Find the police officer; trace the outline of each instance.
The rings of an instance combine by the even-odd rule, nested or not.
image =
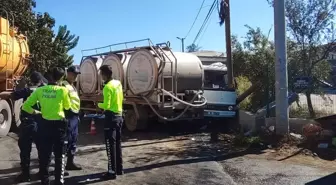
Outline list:
[[[121,82],[112,78],[112,70],[111,66],[104,65],[100,67],[100,69],[102,78],[104,82],[103,95],[103,103],[99,103],[98,107],[104,110],[105,118],[104,129],[105,141],[108,159],[108,172],[104,174],[102,178],[106,180],[115,179],[117,175],[122,175],[123,173],[122,157],[121,142],[121,132],[123,120],[122,116],[123,104],[123,93],[122,86]]]
[[[62,82],[62,85],[66,87],[69,91],[70,98],[71,102],[70,106],[70,110],[69,110],[65,112],[67,116],[68,124],[68,130],[67,134],[68,138],[68,144],[67,159],[66,170],[81,170],[81,167],[80,167],[74,163],[74,157],[76,150],[76,146],[78,134],[79,115],[80,105],[80,101],[77,90],[73,84],[76,81],[77,77],[80,73],[79,69],[75,66],[72,66],[67,69],[67,75],[66,80]]]
[[[49,185],[49,176],[48,169],[52,152],[54,153],[55,159],[55,185],[64,185],[64,158],[66,150],[67,138],[66,140],[67,125],[64,110],[70,110],[70,99],[68,90],[64,87],[60,85],[65,75],[65,71],[61,68],[52,68],[51,73],[51,78],[47,86],[37,88],[25,102],[22,109],[31,114],[36,114],[39,112],[31,107],[38,102],[40,102],[42,119],[39,125],[38,133],[40,173],[40,177],[42,185]]]
[[[40,116],[36,115],[31,115],[24,111],[21,111],[20,118],[21,122],[19,135],[18,144],[20,151],[20,157],[21,173],[17,179],[20,182],[30,182],[30,156],[32,148],[32,143],[35,142],[36,146],[38,146],[36,140],[38,124],[40,120]],[[16,101],[22,98],[24,102],[36,88],[43,85],[46,80],[41,73],[37,72],[32,72],[30,76],[30,81],[31,85],[22,89],[13,91],[12,93],[0,93],[0,98],[5,99],[10,98],[15,101]],[[37,110],[39,110],[38,103],[33,107]]]

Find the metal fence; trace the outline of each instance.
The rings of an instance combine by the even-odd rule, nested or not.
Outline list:
[[[325,95],[312,94],[311,97],[313,107],[317,117],[325,116],[329,115],[336,114],[336,94],[323,94]],[[301,115],[302,114],[308,113],[308,108],[307,99],[305,94],[299,94],[299,100],[298,102],[294,102],[290,107],[290,113],[295,113],[299,114],[294,116],[295,117],[301,117],[298,111],[301,111]]]

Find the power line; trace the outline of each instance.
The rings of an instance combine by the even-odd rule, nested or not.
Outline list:
[[[210,24],[213,17],[212,18],[212,15],[207,23],[205,28],[201,36],[198,40],[196,45],[200,45],[199,44],[203,38]]]
[[[188,32],[184,38],[187,38],[191,31],[200,13],[203,7],[205,0],[203,0],[202,4],[201,5],[195,18],[193,23]]]
[[[209,20],[209,19],[211,16],[215,8],[215,3],[216,5],[217,0],[214,0],[214,1],[208,12],[208,13],[204,20],[202,25],[197,34],[193,42],[194,45],[195,43],[199,37],[204,28]]]

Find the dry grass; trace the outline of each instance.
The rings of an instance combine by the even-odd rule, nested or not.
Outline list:
[[[309,111],[307,106],[301,106],[303,107],[299,107],[293,108],[292,106],[289,110],[289,117],[292,118],[300,118],[309,119],[310,117]],[[315,113],[317,118],[326,116],[334,114],[329,110],[315,110]]]

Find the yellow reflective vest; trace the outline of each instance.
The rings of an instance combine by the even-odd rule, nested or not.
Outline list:
[[[117,80],[112,80],[105,84],[105,85],[103,89],[103,95],[104,99],[103,103],[99,103],[98,106],[100,108],[106,111],[110,111],[117,114],[121,114],[123,109],[123,91],[121,82]]]
[[[69,92],[70,102],[71,102],[70,106],[70,110],[75,113],[79,113],[80,107],[80,99],[77,91],[76,88],[67,81],[63,81],[62,84],[67,88]]]
[[[64,87],[56,85],[45,85],[47,86],[40,87],[35,90],[28,98],[24,103],[22,107],[22,110],[27,111],[25,112],[32,114],[35,110],[32,108],[38,101],[40,105],[42,117],[47,120],[61,120],[65,118],[64,110],[69,110],[70,108],[70,104],[69,91]]]

